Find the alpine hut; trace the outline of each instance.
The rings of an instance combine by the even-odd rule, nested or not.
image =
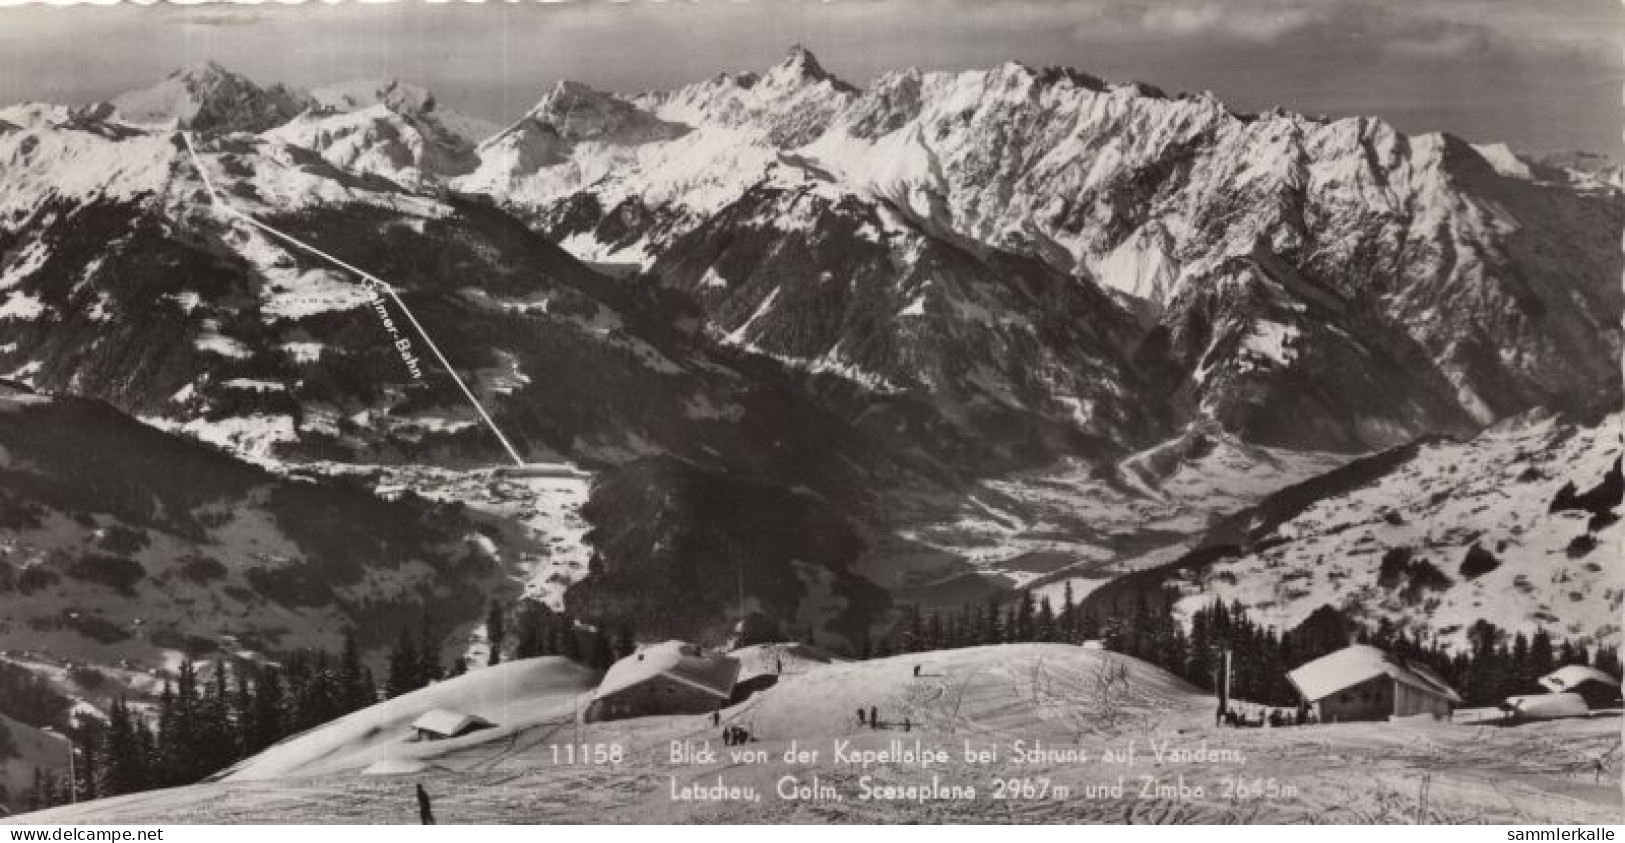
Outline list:
[[[1317,659],[1287,673],[1289,680],[1305,702],[1316,707],[1320,722],[1365,721],[1422,715],[1444,720],[1450,716],[1451,706],[1461,701],[1457,693],[1431,669],[1421,664],[1395,656],[1375,647],[1356,644]]]
[[[411,727],[417,740],[440,740],[457,737],[482,729],[494,727],[492,723],[478,716],[445,709],[435,709],[423,714],[413,722]]]
[[[649,646],[616,662],[607,672],[602,682],[593,694],[585,714],[587,722],[666,714],[702,714],[717,710],[729,700],[741,668],[739,660],[722,654],[708,654],[695,645],[673,640]]]
[[[1621,707],[1621,681],[1602,671],[1586,665],[1567,665],[1556,670],[1538,680],[1540,684],[1554,693],[1571,693],[1579,695],[1585,702],[1589,710],[1616,708]]]

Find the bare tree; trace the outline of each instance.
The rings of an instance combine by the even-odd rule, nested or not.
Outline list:
[[[1094,713],[1108,729],[1114,728],[1125,714],[1132,690],[1128,665],[1108,655],[1104,655],[1102,659],[1095,667],[1090,678],[1089,694]]]

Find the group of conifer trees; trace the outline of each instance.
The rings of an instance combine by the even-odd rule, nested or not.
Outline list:
[[[79,800],[196,782],[266,748],[280,740],[377,702],[379,697],[371,670],[364,664],[355,638],[348,635],[338,655],[318,650],[298,650],[271,664],[212,662],[202,670],[190,660],[182,662],[173,680],[167,678],[155,703],[139,706],[123,696],[112,700],[105,719],[76,717],[71,732],[78,749],[75,788]],[[29,800],[30,808],[68,802],[68,781],[46,775]],[[391,672],[390,682],[406,681]],[[414,674],[421,676],[422,665],[414,665]]]
[[[1102,647],[1153,663],[1205,690],[1215,690],[1225,649],[1231,652],[1231,685],[1233,698],[1277,706],[1291,706],[1299,702],[1286,674],[1303,664],[1359,641],[1430,667],[1458,691],[1466,707],[1491,706],[1512,695],[1543,692],[1536,680],[1560,666],[1572,664],[1591,665],[1617,678],[1622,674],[1617,647],[1586,648],[1568,639],[1558,642],[1546,631],[1510,634],[1483,619],[1468,629],[1469,646],[1452,651],[1437,639],[1424,642],[1384,620],[1370,629],[1325,606],[1285,634],[1253,620],[1239,603],[1225,604],[1216,600],[1193,611],[1187,625],[1179,623],[1173,608],[1179,592],[1168,587],[1157,593],[1140,592],[1099,609],[1075,603],[1069,583],[1058,611],[1047,598],[1024,592],[1011,601],[995,595],[978,608],[967,604],[958,611],[915,613],[908,628],[894,639],[863,642],[859,658],[1002,643],[1099,641]]]
[[[517,613],[514,648],[514,657],[562,656],[596,669],[606,669],[618,659],[632,653],[636,648],[633,630],[628,624],[621,623],[613,639],[604,624],[588,630],[566,614],[555,613],[531,601],[522,601]],[[493,655],[500,647],[492,646]],[[487,629],[492,628],[488,618]]]

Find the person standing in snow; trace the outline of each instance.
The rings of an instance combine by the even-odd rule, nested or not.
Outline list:
[[[421,825],[435,825],[436,821],[433,814],[429,795],[421,783],[416,784],[416,797],[418,804]]]
[[[868,726],[865,709],[860,706],[857,710],[857,718],[860,726]]]
[[[878,709],[874,706],[870,706],[869,713],[870,727],[873,729],[877,729],[881,726],[878,717]]]

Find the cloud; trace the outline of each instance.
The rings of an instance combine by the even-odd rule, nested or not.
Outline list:
[[[1065,4],[1038,4],[1041,10],[1051,13],[1066,9],[1075,41],[1086,44],[1113,41],[1160,44],[1200,41],[1209,46],[1242,46],[1308,39],[1331,41],[1362,37],[1390,56],[1419,59],[1457,57],[1493,49],[1506,54],[1561,55],[1618,65],[1618,34],[1625,23],[1625,12],[1617,0],[1425,0],[1227,0],[1084,0]],[[989,3],[991,8],[1009,8],[1017,3]]]
[[[181,22],[184,26],[218,27],[251,26],[264,20],[263,16],[253,10],[235,9],[229,9],[220,11],[204,10],[183,12]]]
[[[1321,20],[1323,10],[1319,8],[1296,7],[1273,4],[1254,6],[1243,4],[1222,5],[1215,3],[1204,3],[1199,5],[1182,7],[1174,4],[1160,4],[1145,11],[1142,17],[1143,26],[1151,32],[1185,36],[1217,34],[1244,41],[1270,42]]]
[[[1381,46],[1384,51],[1396,57],[1423,60],[1441,59],[1446,60],[1457,60],[1469,54],[1490,49],[1491,36],[1486,31],[1464,28],[1442,30],[1434,33],[1401,35],[1385,41]]]
[[[1140,41],[1166,41],[1170,39],[1213,39],[1241,43],[1265,43],[1272,42],[1323,22],[1341,7],[1330,0],[1238,0],[1222,3],[1199,0],[1091,0],[1071,6],[1082,20],[1073,32],[1076,40],[1125,39]]]
[[[1473,30],[1482,33],[1484,44],[1513,52],[1575,56],[1617,67],[1619,56],[1618,35],[1625,23],[1625,11],[1617,0],[1545,0],[1533,3],[1522,0],[1432,0],[1432,2],[1398,7],[1394,19],[1402,25],[1452,30],[1451,38],[1439,35],[1443,47],[1461,43],[1460,31]],[[1396,41],[1414,40],[1398,34]]]

